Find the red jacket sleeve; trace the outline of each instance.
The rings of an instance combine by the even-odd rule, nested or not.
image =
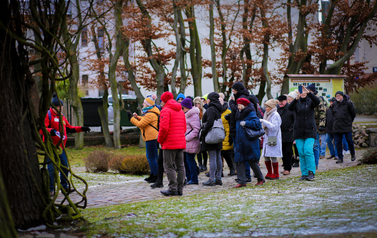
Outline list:
[[[63,119],[65,122],[66,128],[69,128],[70,130],[74,130],[77,132],[75,133],[82,132],[82,127],[80,126],[74,126],[70,125],[66,118],[64,116]]]
[[[160,121],[158,137],[158,141],[161,145],[164,142],[168,133],[170,124],[170,114],[168,110],[169,109],[164,109],[166,110],[162,110],[160,116]]]

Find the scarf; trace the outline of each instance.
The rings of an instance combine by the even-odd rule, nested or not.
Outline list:
[[[266,112],[263,117],[264,120],[269,121],[274,112],[277,112],[277,107],[276,107],[272,109],[268,112],[266,110]],[[265,131],[268,136],[268,128],[263,124],[265,123],[262,123],[262,127]]]
[[[146,114],[148,111],[149,110],[153,108],[155,106],[149,106],[151,107],[146,107],[142,109],[143,114]]]

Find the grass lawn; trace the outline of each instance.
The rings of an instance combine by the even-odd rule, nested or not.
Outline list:
[[[322,172],[314,182],[298,181],[296,177],[278,181],[270,182],[260,187],[249,187],[238,189],[231,189],[188,196],[176,197],[97,208],[82,209],[83,216],[87,219],[88,223],[80,227],[75,233],[92,237],[235,237],[253,236],[260,237],[282,236],[286,237],[301,236],[309,236],[313,237],[335,235],[335,237],[377,237],[377,165],[363,165],[342,169]]]

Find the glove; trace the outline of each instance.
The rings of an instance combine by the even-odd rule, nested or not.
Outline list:
[[[54,129],[53,128],[50,132],[50,135],[53,136],[57,136],[58,132]],[[60,133],[58,134],[60,135]],[[61,136],[59,136],[59,137],[60,137]]]
[[[244,127],[246,123],[245,121],[241,121],[240,124],[240,126]]]
[[[86,132],[90,132],[92,130],[87,126],[82,126],[81,128],[83,132],[84,130],[85,134]]]
[[[319,133],[320,132],[324,132],[325,131],[325,127],[321,126],[318,128]]]
[[[133,116],[131,112],[129,111],[127,111],[128,118],[129,122]]]

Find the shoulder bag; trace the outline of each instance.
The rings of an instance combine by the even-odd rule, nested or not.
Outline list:
[[[254,130],[250,128],[244,127],[244,128],[246,132],[246,136],[247,134],[248,139],[253,140],[257,139],[265,134],[265,132],[262,127],[258,130]]]
[[[215,120],[213,125],[205,137],[205,143],[208,144],[217,144],[222,142],[225,138],[225,132],[223,124],[221,117],[219,119]]]

